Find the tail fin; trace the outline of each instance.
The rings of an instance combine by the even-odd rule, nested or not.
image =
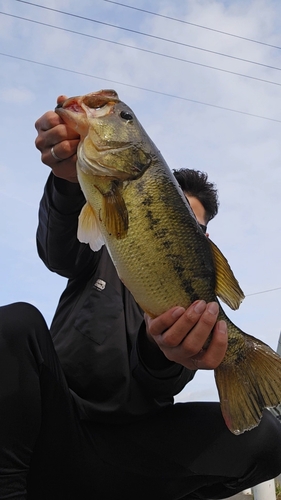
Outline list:
[[[257,426],[261,420],[263,409],[278,406],[281,402],[281,358],[268,346],[255,338],[245,334],[245,342],[244,349],[237,354],[235,359],[229,355],[215,371],[215,377],[220,399],[222,413],[226,423],[231,432],[235,434],[240,434]]]

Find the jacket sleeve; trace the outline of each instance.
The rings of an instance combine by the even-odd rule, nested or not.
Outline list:
[[[141,385],[145,386],[146,390],[157,398],[171,399],[183,389],[188,382],[192,380],[196,372],[188,369],[177,363],[168,360],[156,344],[154,345],[148,338],[146,334],[144,321],[140,328],[136,344],[133,348],[131,356],[132,370],[133,376]]]
[[[85,203],[84,195],[78,185],[74,185],[72,193],[64,194],[63,185],[66,181],[57,178],[50,174],[40,203],[39,212],[39,222],[36,236],[38,253],[48,269],[66,278],[74,278],[80,275],[95,261],[95,253],[91,251],[88,245],[78,242],[77,235],[78,217],[82,208]]]

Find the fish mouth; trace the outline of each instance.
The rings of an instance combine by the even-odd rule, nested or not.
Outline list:
[[[83,96],[78,96],[69,98],[64,101],[60,103],[56,106],[55,111],[59,113],[64,110],[74,113],[80,113],[85,114],[87,110],[91,110],[91,115],[98,116],[104,114],[102,109],[108,105],[112,105],[121,102],[116,91],[109,89],[105,90],[101,90],[97,92],[90,93]]]

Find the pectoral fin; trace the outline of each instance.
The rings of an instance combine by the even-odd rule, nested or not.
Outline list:
[[[121,193],[122,189],[122,183],[118,183],[116,180],[106,184],[105,183],[96,185],[97,188],[103,196],[103,203],[101,213],[99,214],[101,222],[104,224],[110,236],[114,236],[118,239],[124,238],[127,234],[129,222],[128,221],[128,213],[126,205]]]
[[[101,248],[104,243],[104,240],[97,221],[95,212],[94,211],[88,202],[86,202],[79,215],[78,228],[77,236],[79,241],[83,243],[89,243],[90,247],[93,251],[97,251]]]
[[[217,246],[209,239],[213,255],[214,262],[216,273],[216,286],[215,291],[216,295],[232,309],[238,309],[241,303],[245,296],[226,259]]]

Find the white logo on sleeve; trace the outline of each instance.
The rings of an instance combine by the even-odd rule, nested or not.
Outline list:
[[[106,286],[106,282],[105,281],[101,279],[97,279],[96,283],[95,281],[94,287],[98,290],[104,290]]]

